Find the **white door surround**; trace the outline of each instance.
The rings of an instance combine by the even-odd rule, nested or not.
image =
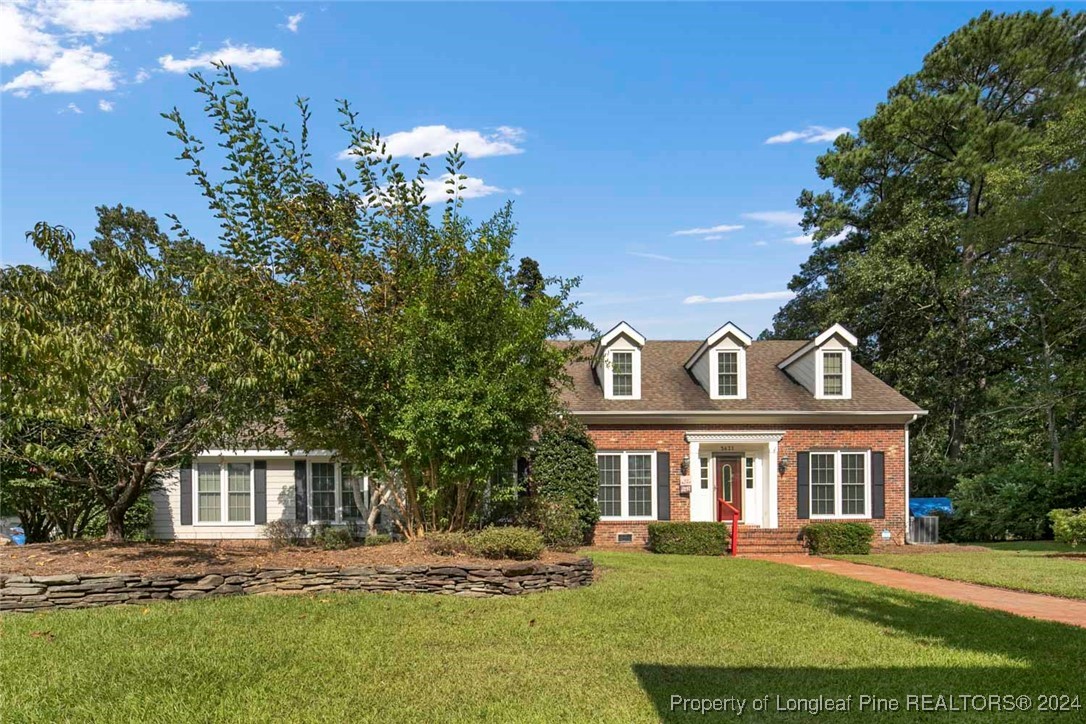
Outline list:
[[[778,445],[784,435],[783,431],[758,431],[687,432],[684,437],[689,446],[690,494],[690,521],[711,521],[715,519],[714,487],[710,484],[702,488],[700,458],[723,454],[733,454],[754,459],[754,489],[747,490],[744,481],[744,520],[747,525],[759,525],[766,528],[775,528],[779,527],[778,504],[778,480],[777,467]]]

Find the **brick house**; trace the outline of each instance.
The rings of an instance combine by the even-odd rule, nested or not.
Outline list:
[[[802,525],[815,520],[852,520],[870,523],[876,530],[876,542],[904,544],[907,525],[909,424],[926,412],[851,359],[857,338],[837,324],[809,341],[754,341],[733,323],[726,324],[702,341],[651,341],[623,321],[600,338],[591,359],[573,363],[567,370],[574,381],[563,402],[585,423],[598,449],[601,519],[593,534],[596,545],[644,544],[650,520],[703,521],[731,520],[733,509],[740,516],[740,552],[798,549],[797,534]]]

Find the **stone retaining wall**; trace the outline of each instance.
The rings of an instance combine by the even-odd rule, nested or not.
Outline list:
[[[585,586],[593,581],[593,563],[588,559],[581,559],[568,564],[516,563],[498,567],[483,565],[432,565],[325,568],[257,569],[234,573],[155,575],[127,574],[68,574],[44,576],[0,575],[0,611],[19,611],[24,612],[95,607],[120,604],[140,604],[156,600],[200,598],[229,595],[351,590],[441,594],[468,597],[515,595]]]

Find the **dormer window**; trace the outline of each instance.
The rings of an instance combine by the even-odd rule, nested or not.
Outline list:
[[[822,351],[823,370],[822,377],[823,395],[827,397],[838,397],[844,395],[844,383],[843,352],[837,351]]]
[[[633,397],[633,352],[613,351],[612,356],[611,374],[612,378],[612,393],[614,397]]]
[[[596,378],[602,387],[605,399],[621,399],[636,400],[641,398],[641,351],[646,341],[644,337],[629,325],[623,322],[603,335],[600,339],[593,358],[593,368]]]
[[[718,359],[717,364],[717,395],[723,397],[736,397],[739,393],[739,352],[735,350],[717,352]]]
[[[729,322],[717,330],[702,342],[685,364],[685,368],[713,400],[740,400],[747,398],[746,371],[746,351],[752,342],[751,337],[733,324]]]

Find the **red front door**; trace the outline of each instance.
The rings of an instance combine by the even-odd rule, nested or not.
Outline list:
[[[740,511],[740,518],[742,518],[742,467],[740,458],[716,458],[716,466],[717,496]],[[717,503],[717,521],[731,521],[731,511]]]

